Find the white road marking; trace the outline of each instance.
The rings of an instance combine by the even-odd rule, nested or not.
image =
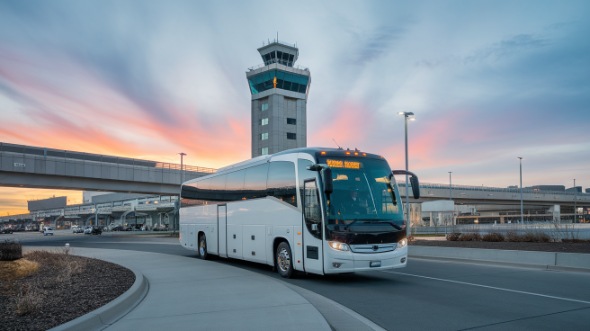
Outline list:
[[[391,272],[391,271],[387,273],[390,273],[421,278],[439,281],[457,284],[462,285],[466,285],[496,290],[508,292],[528,295],[546,298],[559,300],[572,302],[586,304],[590,305],[590,301],[567,298],[548,295],[530,292],[510,289],[491,286],[473,283],[466,282],[447,279],[443,279],[439,278],[420,275],[400,272]]]

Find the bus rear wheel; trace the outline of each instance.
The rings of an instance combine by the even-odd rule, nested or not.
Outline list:
[[[205,234],[200,234],[198,240],[198,248],[197,255],[198,253],[198,258],[205,260],[208,258],[207,245],[206,238]]]
[[[291,251],[289,244],[286,242],[282,242],[277,246],[276,253],[276,264],[277,270],[280,276],[286,278],[291,278],[294,272],[293,267]]]

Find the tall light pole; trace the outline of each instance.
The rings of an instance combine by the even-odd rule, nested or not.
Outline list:
[[[405,170],[409,172],[408,163],[408,119],[414,120],[414,112],[399,112],[398,115],[404,116],[405,124]],[[405,180],[406,205],[406,223],[407,221],[406,230],[406,234],[408,238],[411,234],[410,229],[411,222],[410,220],[409,197],[409,188],[408,175],[406,172]]]
[[[452,173],[453,172],[449,171],[449,195],[451,201],[452,199]]]
[[[183,161],[183,157],[187,155],[186,153],[182,152],[181,153],[177,153],[180,155],[181,159],[181,164],[180,162],[181,168],[180,170],[181,174],[180,178],[181,178],[180,182],[181,186],[184,181],[184,176]]]
[[[179,224],[180,212],[181,202],[182,184],[184,181],[184,174],[183,159],[187,154],[183,152],[179,153],[177,154],[179,154],[181,159],[180,168],[180,179],[179,192],[177,204],[177,216],[178,214],[177,221],[173,226],[173,231],[176,231],[177,227],[176,224],[180,225]]]
[[[524,224],[524,220],[523,215],[524,214],[523,209],[523,196],[522,177],[522,157],[518,157],[520,165],[520,207],[521,221],[520,219],[521,224]]]
[[[573,179],[574,187],[574,219],[573,223],[576,223],[577,221],[577,192],[576,183],[576,179]]]

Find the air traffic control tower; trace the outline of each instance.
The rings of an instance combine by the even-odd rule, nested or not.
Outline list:
[[[307,68],[293,67],[298,57],[298,48],[294,45],[288,45],[275,40],[258,49],[265,65],[249,69],[246,74],[251,93],[252,157],[269,154],[273,154],[291,148],[306,147],[307,143],[306,122],[306,113],[307,97],[311,80],[310,73]]]

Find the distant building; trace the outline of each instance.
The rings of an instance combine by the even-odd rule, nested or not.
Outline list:
[[[536,186],[527,187],[527,189],[531,189],[537,191],[547,191],[560,192],[564,192],[565,190],[565,186],[563,185],[534,185]]]
[[[28,208],[29,212],[33,212],[37,211],[44,210],[58,209],[66,207],[67,203],[67,199],[66,195],[61,197],[55,197],[46,199],[38,200],[28,201]]]
[[[307,125],[306,112],[307,100],[311,79],[309,69],[293,67],[298,57],[298,47],[275,41],[258,49],[264,63],[262,67],[250,68],[246,74],[251,94],[251,107],[252,157],[276,153],[290,148],[307,147],[307,134],[306,129]]]
[[[564,191],[568,192],[573,192],[582,193],[583,191],[581,186],[574,186],[576,187],[569,188]]]

